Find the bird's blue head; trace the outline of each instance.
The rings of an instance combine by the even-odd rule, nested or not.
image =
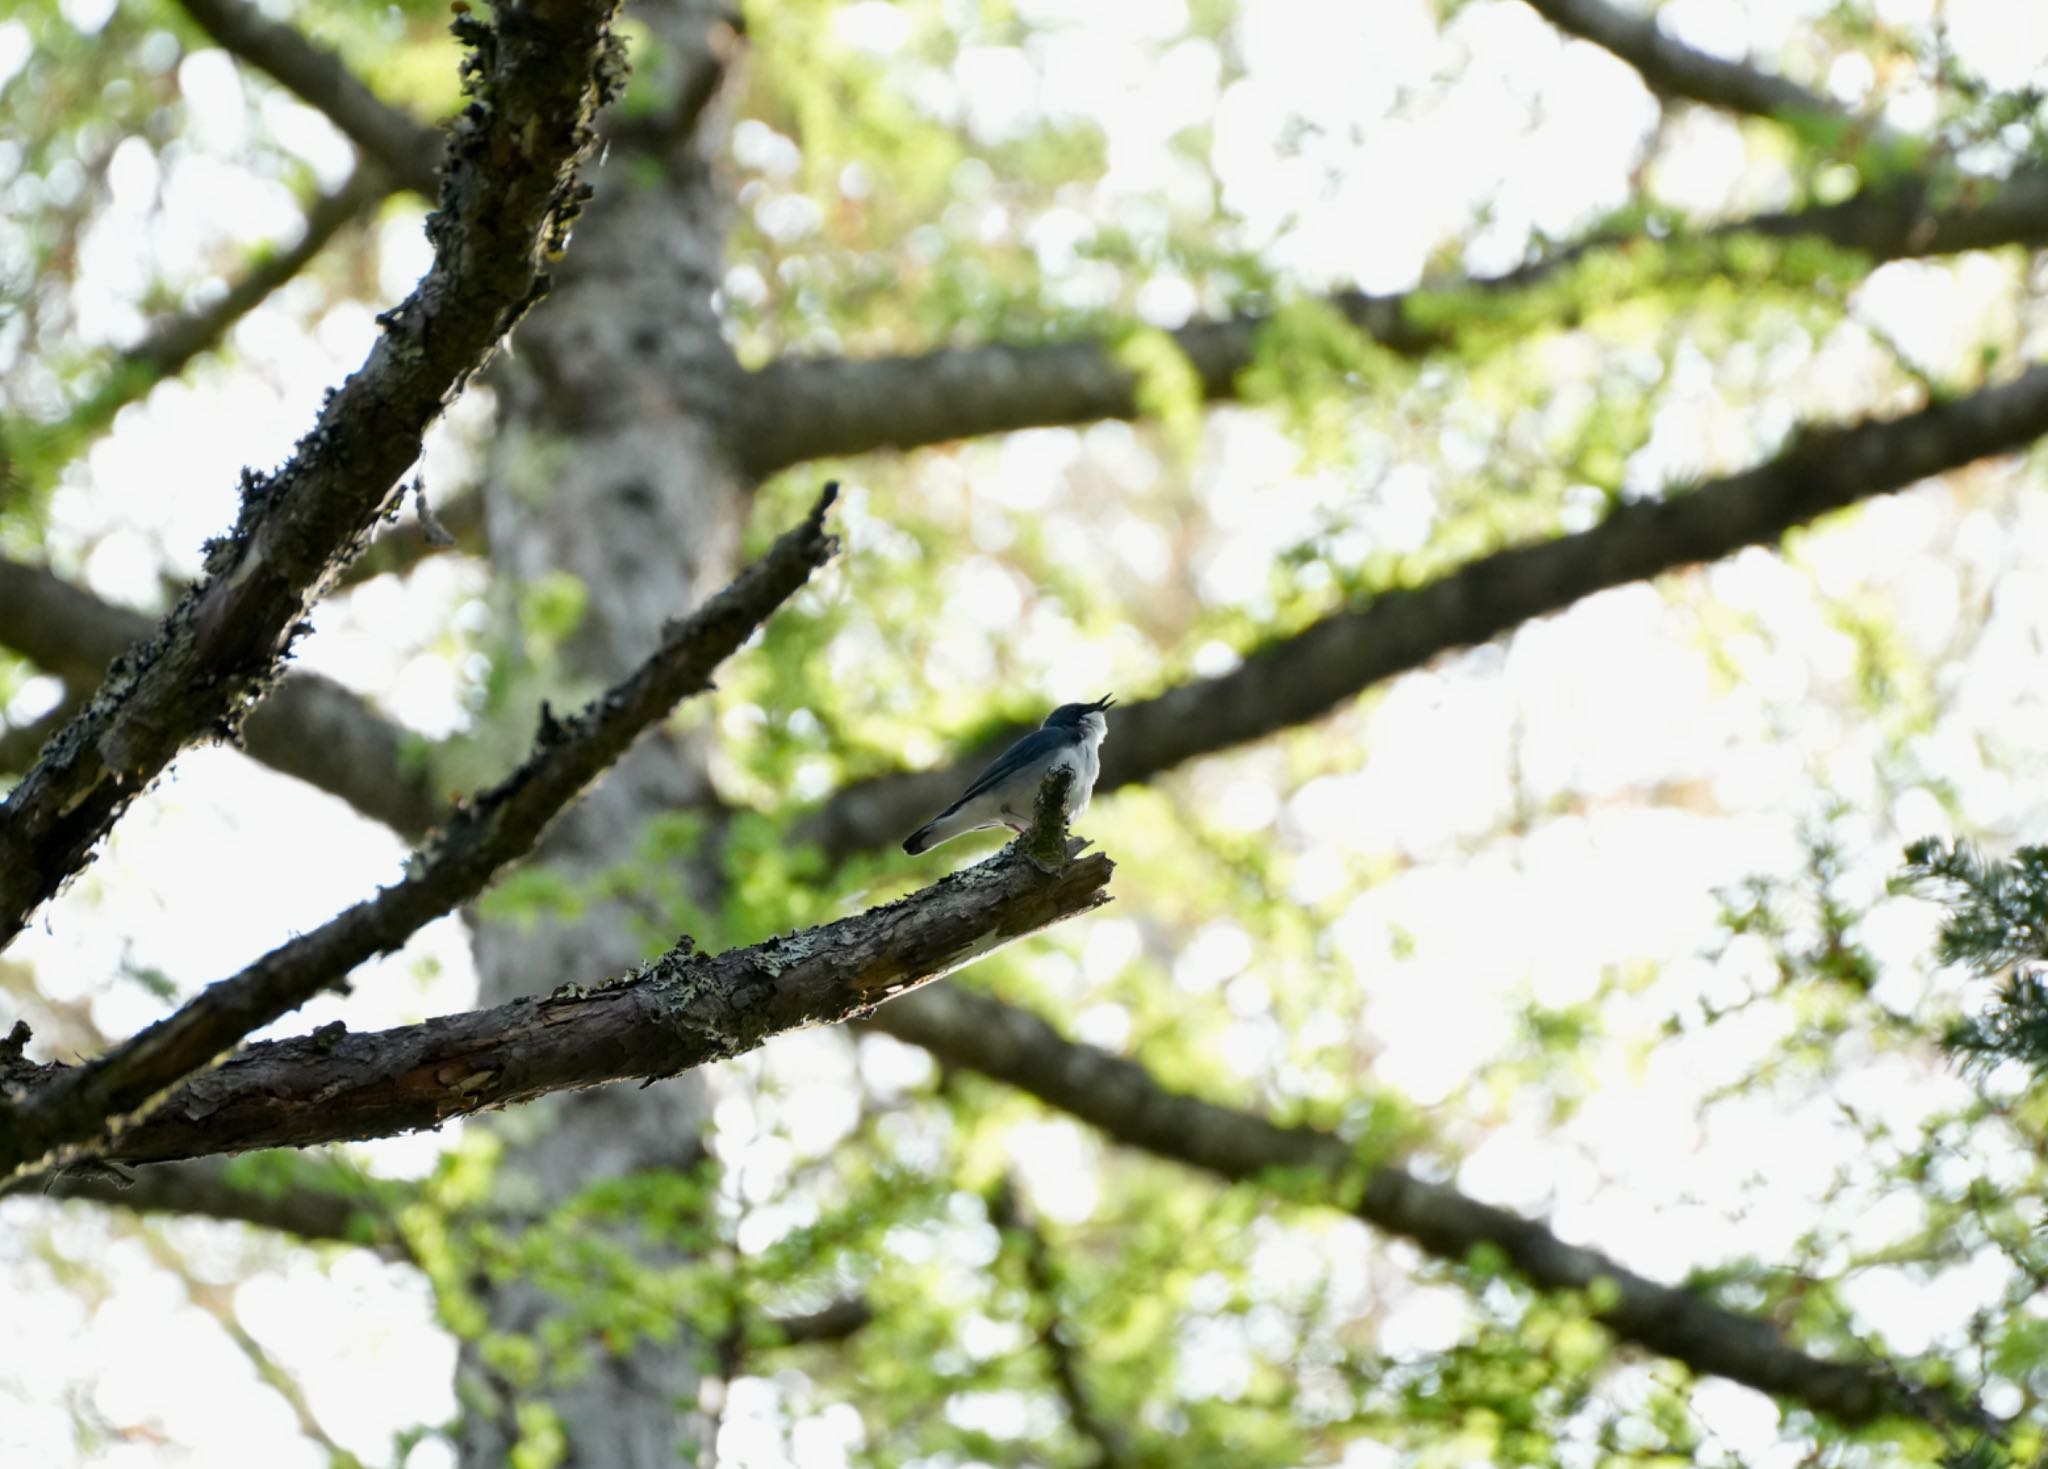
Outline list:
[[[1101,713],[1115,702],[1112,694],[1092,703],[1071,703],[1058,706],[1045,719],[1043,727],[1049,729],[1069,728],[1074,729],[1087,728],[1092,720],[1098,725],[1102,724]]]

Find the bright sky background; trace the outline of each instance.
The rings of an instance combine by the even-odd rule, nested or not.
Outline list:
[[[1360,762],[1297,787],[1271,749],[1202,762],[1187,779],[1222,823],[1283,845],[1305,902],[1379,874],[1330,934],[1369,1003],[1309,1023],[1376,1048],[1372,1077],[1426,1105],[1460,1098],[1461,1185],[1662,1278],[1746,1252],[1781,1259],[1825,1207],[1874,1245],[1914,1228],[1911,1201],[1822,1191],[1863,1145],[1835,1110],[1839,1100],[1910,1129],[1961,1092],[1928,1057],[1873,1057],[1835,1097],[1761,1091],[1704,1105],[1778,1039],[1776,1009],[1664,1048],[1648,1075],[1592,1052],[1584,1106],[1564,1122],[1511,1104],[1480,1116],[1464,1083],[1509,1040],[1520,1002],[1575,1003],[1622,965],[1661,965],[1655,983],[1614,1003],[1618,1032],[1744,999],[1766,959],[1741,945],[1709,959],[1716,891],[1756,872],[1794,873],[1818,788],[1847,803],[1852,891],[1874,900],[1905,838],[1947,829],[1932,782],[1949,781],[1968,819],[2017,836],[2048,832],[2048,727],[2039,705],[2048,614],[2048,507],[1999,464],[1878,504],[1777,556],[1755,551],[1661,587],[1625,587],[1396,683],[1378,703],[1336,716]],[[1094,117],[1110,138],[1108,175],[1064,209],[987,228],[1020,229],[1077,305],[1114,288],[1073,246],[1101,218],[1153,230],[1208,180],[1166,144],[1188,124],[1213,120],[1215,177],[1249,244],[1311,284],[1407,288],[1482,204],[1492,210],[1466,261],[1479,274],[1517,262],[1533,230],[1561,236],[1622,201],[1656,112],[1632,72],[1511,3],[1472,3],[1441,33],[1426,4],[1249,0],[1241,31],[1252,74],[1230,86],[1178,0],[1042,0],[1019,7],[1042,31],[1028,47],[971,50],[953,75],[912,69],[902,83],[922,105],[995,142],[1052,115]],[[324,1458],[219,1327],[226,1311],[300,1377],[323,1430],[377,1464],[397,1430],[450,1417],[453,1352],[414,1273],[355,1254],[318,1255],[203,1222],[174,1231],[202,1291],[177,1280],[119,1213],[0,1201],[0,1464],[315,1466]],[[38,1039],[73,1054],[162,1013],[124,964],[197,988],[396,875],[401,845],[336,802],[218,749],[187,754],[13,957],[36,970]],[[162,386],[66,478],[50,532],[58,567],[109,598],[148,602],[159,577],[195,574],[201,540],[232,520],[238,469],[279,459],[372,340],[374,304],[332,305],[302,282],[235,330],[236,366]],[[169,169],[137,140],[114,157],[115,203],[80,257],[81,346],[132,340],[150,280],[202,275],[224,251],[290,230],[291,194],[235,161],[252,132],[269,132],[336,183],[349,153],[324,120],[206,52],[181,64],[197,145]],[[1429,469],[1395,465],[1367,488],[1343,472],[1301,472],[1290,444],[1257,414],[1224,410],[1205,428],[1197,484],[1218,531],[1195,551],[1205,599],[1257,606],[1271,559],[1342,507],[1376,546],[1414,546],[1428,530]],[[1803,353],[1683,354],[1632,483],[1749,464],[1797,417],[1868,410],[1891,360],[1869,333],[1847,330]],[[717,1127],[750,1247],[802,1221],[772,1201],[792,1168],[832,1147],[849,1085],[909,1086],[926,1063],[893,1042],[805,1034],[727,1069]],[[986,550],[1019,518],[1045,515],[1089,571],[1158,583],[1170,543],[1139,509],[1061,525],[1105,484],[1143,485],[1159,467],[1139,434],[1109,425],[1013,435],[932,464],[987,504]],[[477,571],[447,562],[325,603],[300,656],[430,734],[455,727],[467,678],[440,633],[479,619]],[[1936,377],[1965,372],[1980,344],[2035,327],[2025,281],[2006,257],[1886,266],[1858,291],[1854,312]],[[1134,647],[1084,643],[993,560],[964,554],[953,578],[934,685],[984,688],[999,635],[1058,687],[1093,689],[1133,672]],[[1309,1250],[1292,1234],[1266,1252],[1267,1281],[1332,1266],[1396,1351],[1448,1346],[1467,1317],[1461,1292],[1403,1285],[1406,1246],[1368,1252],[1362,1227],[1330,1223]],[[1849,698],[1853,648],[1826,599],[1881,598],[1948,698],[1935,732],[1896,752]],[[284,1027],[389,1025],[470,1004],[475,990],[462,930],[446,921]],[[1730,213],[1786,203],[1791,182],[1743,126],[1696,111],[1680,118],[1653,177],[1665,199]],[[850,1413],[804,1414],[801,1383],[737,1384],[720,1447],[734,1465],[832,1469],[861,1431]],[[1221,992],[1236,1018],[1227,1054],[1262,1079],[1283,1039],[1249,938],[1223,915],[1184,936],[1172,981],[1193,995]],[[1923,1282],[1873,1270],[1848,1287],[1855,1309],[1902,1351],[1952,1331],[2003,1279],[1993,1258]],[[2030,0],[1949,0],[1951,44],[1994,82],[2048,81],[2048,9]],[[1114,1047],[1130,1016],[1086,996],[1141,946],[1136,918],[1112,907],[1046,948],[1045,975],[1076,997],[1073,1033]],[[1671,0],[1662,21],[1697,46],[1800,60],[1802,22],[1827,4]],[[1016,1161],[1038,1206],[1055,1219],[1086,1215],[1100,1146],[1084,1128],[1052,1118],[1025,1131]],[[1763,1468],[1791,1463],[1766,1398],[1717,1382],[1696,1398],[1726,1453]],[[1888,963],[1886,1003],[1916,1005],[1932,918],[1919,904],[1878,902],[1865,935]],[[1190,1343],[1179,1371],[1222,1392],[1240,1374],[1245,1344],[1222,1322]],[[416,213],[383,227],[380,289],[396,298],[425,263]],[[840,37],[885,58],[905,37],[891,5],[864,0],[838,12]],[[359,1150],[374,1170],[418,1175],[457,1128]],[[1143,312],[1169,326],[1203,309],[1191,284],[1168,275],[1146,288]],[[752,206],[771,235],[816,228],[793,195],[766,188]],[[428,484],[460,483],[470,404],[434,448]],[[772,181],[792,145],[757,125],[736,150]],[[1885,119],[1904,131],[1926,122],[1930,98],[1889,79]],[[134,1434],[91,1449],[71,1441],[74,1402]],[[1861,106],[1875,78],[1851,62],[1823,78],[1833,95]],[[0,80],[28,64],[18,23],[0,23]],[[1557,798],[1568,807],[1468,855],[1474,841]],[[886,537],[853,495],[847,512],[854,553]],[[1881,1],[1887,23],[1924,24],[1933,5]],[[1729,635],[1706,647],[1694,609],[1710,598]],[[981,1244],[967,1227],[938,1241],[969,1268]],[[969,1409],[998,1429],[1022,1408],[998,1399]],[[106,0],[66,8],[82,29],[105,23]],[[1118,798],[1088,818],[1113,849]],[[453,1462],[429,1437],[407,1469]],[[55,692],[37,688],[8,713],[26,719]],[[20,162],[0,140],[0,189]]]

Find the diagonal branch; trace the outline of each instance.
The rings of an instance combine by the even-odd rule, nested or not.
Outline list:
[[[1593,1250],[1567,1243],[1541,1224],[1394,1167],[1361,1160],[1341,1138],[1311,1128],[1286,1126],[1165,1088],[1136,1063],[1063,1038],[1049,1025],[1027,1012],[956,986],[936,986],[879,1009],[865,1024],[931,1051],[941,1059],[1017,1087],[1124,1143],[1237,1182],[1285,1180],[1286,1198],[1344,1210],[1457,1266],[1477,1249],[1495,1249],[1539,1289],[1587,1293],[1596,1317],[1617,1336],[1711,1374],[1800,1402],[1815,1412],[1852,1426],[1892,1415],[1918,1418],[1938,1425],[1983,1428],[1987,1420],[1974,1404],[1908,1382],[1878,1359],[1855,1363],[1823,1361],[1787,1343],[1773,1324],[1726,1309],[1698,1295],[1651,1281]]]
[[[59,702],[47,712],[26,724],[10,726],[0,733],[0,777],[24,770],[33,763],[45,745],[84,708],[84,696],[67,684]]]
[[[895,903],[712,958],[696,953],[689,940],[646,967],[593,988],[570,984],[550,995],[383,1032],[348,1033],[338,1023],[297,1039],[254,1044],[173,1090],[160,1106],[109,1139],[103,1155],[116,1162],[146,1163],[245,1150],[378,1137],[437,1126],[452,1117],[529,1100],[549,1092],[635,1078],[658,1079],[742,1053],[785,1031],[843,1021],[1032,933],[1102,904],[1113,863],[1096,853],[1047,874],[1015,846]]]
[[[2048,366],[2036,366],[2012,382],[1896,418],[1798,434],[1785,452],[1764,464],[1660,499],[1623,504],[1593,529],[1495,553],[1421,586],[1392,590],[1336,612],[1252,654],[1232,673],[1181,685],[1148,700],[1118,705],[1104,746],[1098,791],[1145,780],[1190,758],[1230,748],[1318,717],[1376,682],[1422,665],[1446,651],[1485,641],[1539,615],[1556,612],[1595,592],[1774,540],[1817,516],[1994,454],[2011,452],[2048,433]],[[845,788],[799,826],[797,834],[836,858],[892,843],[960,789],[985,758],[1019,731],[1006,731],[950,768],[877,777]]]
[[[433,791],[426,761],[408,757],[405,746],[414,737],[342,685],[316,674],[293,673],[279,681],[267,699],[252,710],[241,734],[248,753],[261,762],[342,799],[362,813],[413,839],[422,836],[444,807]],[[149,637],[154,624],[149,617],[105,602],[45,570],[0,558],[0,641],[76,688],[89,688],[125,650]],[[57,731],[50,717],[0,740],[0,771],[24,769]],[[60,705],[64,725],[85,705],[81,695]]]
[[[732,437],[735,452],[759,475],[818,458],[914,447],[1024,428],[1141,417],[1139,379],[1108,340],[1086,339],[1033,345],[988,345],[872,359],[789,358],[751,374],[753,390],[735,396],[741,412]],[[1865,255],[1874,263],[2017,244],[2048,245],[2048,169],[2027,169],[2002,182],[1971,180],[1958,199],[1935,203],[1936,184],[1914,177],[1831,205],[1757,215],[1703,232],[1709,246],[1752,235],[1771,240],[1814,239]],[[1496,278],[1384,297],[1341,291],[1324,302],[1388,351],[1416,358],[1455,342],[1456,292],[1476,293],[1483,305],[1543,286],[1597,251],[1665,250],[1676,242],[1610,234],[1593,237]],[[1253,312],[1221,321],[1191,324],[1170,334],[1209,401],[1233,400],[1270,316]],[[1564,315],[1543,315],[1545,325],[1570,326],[1581,308],[1567,304]]]
[[[611,28],[612,0],[507,1],[491,26],[464,14],[455,24],[472,49],[465,71],[472,99],[452,131],[438,212],[428,221],[436,262],[408,299],[381,319],[386,329],[362,368],[329,397],[316,425],[275,476],[246,475],[238,525],[208,549],[209,580],[182,599],[151,642],[123,656],[89,708],[47,751],[0,808],[0,945],[11,939],[35,908],[86,862],[101,836],[184,744],[233,724],[276,672],[311,603],[389,504],[395,481],[420,455],[423,433],[547,286],[546,262],[560,249],[586,194],[573,172],[592,142],[594,111],[623,84],[623,52]]]
[[[196,1216],[250,1224],[290,1234],[306,1241],[365,1245],[393,1258],[406,1258],[409,1252],[386,1221],[410,1187],[379,1182],[376,1188],[382,1199],[311,1184],[303,1178],[294,1178],[289,1188],[263,1189],[240,1183],[231,1175],[228,1159],[209,1159],[139,1169],[124,1181],[110,1169],[76,1170],[49,1181],[42,1191],[54,1199],[81,1199],[140,1212]]]
[[[116,357],[105,383],[59,419],[43,424],[17,426],[16,432],[24,441],[25,457],[53,470],[74,457],[84,443],[107,427],[121,408],[145,394],[156,383],[179,372],[196,357],[216,347],[234,325],[304,270],[337,234],[392,191],[380,169],[359,168],[337,189],[316,199],[307,210],[297,241],[282,249],[266,247],[256,252],[246,273],[216,300],[157,321],[142,340]]]
[[[216,44],[233,56],[261,70],[328,118],[337,128],[403,186],[434,199],[436,166],[441,151],[439,132],[372,94],[337,55],[286,24],[270,19],[244,0],[179,0],[183,8]]]
[[[79,1145],[114,1124],[132,1128],[131,1116],[166,1088],[204,1068],[254,1030],[290,1012],[376,954],[397,950],[416,930],[479,894],[502,867],[530,852],[553,819],[683,698],[710,688],[712,673],[837,550],[822,524],[838,486],[828,485],[810,514],[731,584],[685,620],[669,625],[662,645],[638,669],[571,719],[558,722],[544,706],[538,747],[521,768],[501,784],[454,811],[402,880],[273,951],[237,975],[214,984],[174,1013],[87,1065],[59,1070],[12,1101],[0,1095],[0,1177],[66,1160],[45,1155]]]
[[[1838,104],[1784,77],[1701,51],[1667,34],[1651,15],[1628,12],[1604,0],[1525,0],[1535,10],[1559,30],[1603,48],[1637,71],[1652,91],[1736,113],[1779,118],[1803,114],[1845,119],[1849,116]]]

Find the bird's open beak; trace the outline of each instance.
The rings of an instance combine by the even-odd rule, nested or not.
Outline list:
[[[1114,694],[1104,697],[1088,706],[1091,711],[1098,712],[1105,710],[1116,702]]]

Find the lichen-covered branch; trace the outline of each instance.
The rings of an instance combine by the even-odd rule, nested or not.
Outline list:
[[[1098,853],[1048,875],[1012,848],[892,904],[715,957],[698,954],[688,941],[636,973],[590,987],[570,984],[550,995],[383,1032],[350,1033],[338,1024],[292,1040],[254,1044],[178,1087],[145,1117],[111,1136],[101,1155],[119,1163],[145,1163],[252,1149],[388,1136],[561,1090],[637,1078],[661,1078],[745,1052],[784,1031],[846,1020],[1014,941],[1105,902],[1112,864]]]
[[[1251,653],[1235,672],[1174,687],[1151,699],[1118,704],[1104,749],[1098,791],[1145,780],[1188,759],[1232,747],[1314,719],[1373,684],[1572,604],[1589,594],[1770,541],[1820,515],[1991,455],[2019,449],[2048,433],[2048,367],[2035,367],[2014,381],[1895,418],[1801,433],[1778,458],[1658,500],[1623,504],[1593,529],[1498,552],[1417,587],[1392,590],[1332,613],[1302,631]],[[879,777],[844,788],[798,829],[834,857],[890,844],[959,789],[983,762],[1021,731],[1003,731],[952,767]]]
[[[866,1024],[931,1051],[943,1061],[1013,1085],[1125,1143],[1236,1182],[1286,1178],[1287,1198],[1342,1209],[1453,1264],[1465,1264],[1479,1248],[1496,1252],[1528,1281],[1545,1290],[1584,1292],[1595,1316],[1618,1337],[1688,1365],[1797,1402],[1844,1425],[1856,1425],[1895,1415],[1976,1430],[1987,1422],[1977,1405],[1908,1382],[1873,1352],[1852,1363],[1823,1360],[1789,1343],[1772,1323],[1742,1315],[1698,1295],[1649,1280],[1591,1249],[1567,1243],[1540,1222],[1494,1207],[1394,1166],[1358,1158],[1342,1139],[1309,1127],[1290,1127],[1167,1089],[1136,1063],[1063,1038],[1048,1024],[1027,1012],[956,986],[938,986],[882,1008]]]
[[[416,840],[442,812],[446,803],[435,794],[425,761],[406,757],[409,731],[384,717],[353,691],[318,674],[292,673],[283,678],[250,714],[241,731],[243,747],[254,759],[343,799],[361,813]],[[0,641],[77,689],[91,689],[115,659],[149,636],[155,625],[146,615],[111,605],[45,570],[0,558]],[[85,706],[83,694],[66,701],[62,722],[38,721],[33,733],[12,731],[0,739],[0,772],[26,769],[47,742]]]
[[[32,764],[44,746],[83,708],[86,697],[68,685],[58,703],[45,713],[26,724],[12,725],[0,732],[0,778],[24,770]]]
[[[324,115],[362,151],[405,187],[431,198],[436,194],[435,173],[440,154],[439,132],[374,95],[339,56],[284,23],[270,19],[244,0],[179,0],[183,9],[223,50],[262,71]]]
[[[164,1089],[204,1068],[254,1030],[291,1011],[371,957],[398,949],[418,929],[479,894],[502,867],[530,852],[550,822],[682,699],[710,688],[712,674],[837,548],[822,525],[837,488],[829,484],[810,514],[727,587],[686,619],[671,624],[663,643],[639,668],[572,718],[558,720],[544,708],[538,745],[520,769],[499,785],[453,810],[402,880],[265,955],[239,974],[212,985],[174,1013],[87,1065],[57,1069],[39,1082],[0,1097],[0,1177],[69,1161],[68,1150],[118,1126],[133,1129],[135,1115]]]
[[[276,475],[245,474],[241,514],[233,530],[209,546],[206,581],[181,600],[152,639],[118,661],[91,705],[47,750],[0,808],[0,945],[80,866],[116,819],[186,743],[233,727],[276,671],[302,627],[306,610],[390,504],[398,479],[419,457],[424,432],[548,285],[548,270],[586,196],[574,170],[593,142],[595,112],[623,84],[623,48],[612,32],[612,0],[506,0],[490,25],[463,14],[455,24],[471,50],[464,68],[472,99],[451,128],[437,211],[428,222],[436,263],[406,300],[381,318],[385,330],[361,369],[329,397],[316,425]]]

